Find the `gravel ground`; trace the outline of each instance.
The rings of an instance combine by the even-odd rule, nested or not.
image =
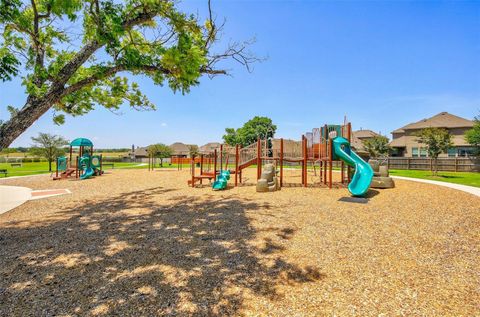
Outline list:
[[[208,188],[187,188],[188,171],[117,170],[103,176],[83,181],[52,181],[46,176],[1,181],[0,184],[25,186],[35,189],[68,188],[73,194],[28,202],[0,216],[0,316],[170,316],[380,316],[480,316],[480,198],[465,193],[427,184],[397,181],[395,189],[370,191],[367,203],[339,200],[349,196],[347,189],[305,188],[292,186],[273,193],[256,193],[254,187],[246,186],[215,192]],[[289,174],[290,182],[299,183],[300,177],[294,171]],[[247,177],[252,181],[256,170],[249,170]]]

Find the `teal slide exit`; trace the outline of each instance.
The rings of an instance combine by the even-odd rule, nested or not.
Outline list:
[[[215,190],[222,190],[227,188],[228,181],[230,178],[230,171],[226,170],[228,171],[220,171],[220,173],[215,181],[212,185],[212,189]]]
[[[81,180],[86,179],[91,177],[94,173],[94,169],[90,167],[87,167],[83,173],[80,177]]]
[[[348,165],[355,168],[355,172],[348,187],[348,189],[353,196],[363,196],[368,190],[370,186],[373,176],[374,172],[370,165],[366,162],[351,149],[350,144],[346,138],[340,137],[335,137],[333,140],[333,155],[334,159],[338,158],[345,162]]]

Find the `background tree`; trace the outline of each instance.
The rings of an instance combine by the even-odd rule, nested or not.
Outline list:
[[[468,143],[474,146],[475,150],[475,155],[479,155],[480,157],[480,116],[479,114],[476,118],[475,116],[474,124],[473,128],[467,131],[465,135],[465,138]]]
[[[377,157],[388,156],[391,150],[390,145],[389,147],[389,142],[388,138],[384,136],[379,135],[372,138],[368,139],[367,139],[362,142],[365,148],[371,157]]]
[[[423,129],[417,133],[417,141],[425,145],[427,150],[428,156],[433,160],[432,165],[433,169],[432,171],[433,175],[437,175],[437,161],[439,154],[447,152],[449,148],[453,145],[452,141],[452,137],[447,129],[430,127]]]
[[[171,157],[173,153],[172,149],[168,146],[164,144],[160,143],[156,144],[155,144],[148,146],[147,151],[149,154],[156,158],[160,158],[160,166],[163,167],[163,159]]]
[[[6,156],[8,158],[10,154],[15,153],[18,151],[14,148],[5,148],[1,150],[0,153],[2,156]]]
[[[245,146],[253,143],[257,141],[258,137],[263,139],[268,138],[272,138],[276,132],[277,126],[273,124],[272,120],[267,117],[262,117],[256,116],[245,123],[242,127],[237,129],[229,128],[225,129],[226,133],[223,137],[225,143],[232,146],[238,144]]]
[[[199,147],[196,145],[191,145],[187,147],[189,148],[189,154],[191,158],[198,156],[199,154]]]
[[[222,136],[223,139],[225,143],[231,146],[235,146],[237,144],[241,144],[237,134],[237,130],[233,128],[226,128],[225,130],[226,134]]]
[[[32,137],[33,144],[30,152],[32,155],[39,156],[46,158],[48,162],[50,173],[52,170],[52,162],[56,160],[57,157],[65,154],[65,149],[63,148],[69,144],[67,140],[62,137],[57,135],[53,135],[46,133],[39,133],[37,137]]]
[[[76,116],[86,114],[98,104],[115,112],[125,102],[135,109],[155,109],[153,105],[141,91],[139,85],[123,74],[142,75],[148,77],[157,85],[167,85],[175,92],[188,93],[192,86],[198,86],[200,77],[205,74],[211,76],[227,74],[226,70],[217,67],[220,61],[228,59],[234,60],[245,66],[250,72],[252,63],[258,61],[246,48],[251,42],[233,42],[222,52],[216,53],[212,47],[221,33],[222,26],[216,26],[209,0],[207,21],[200,21],[199,17],[181,12],[177,8],[177,0],[127,0],[123,1],[105,0],[33,0],[29,1],[13,0],[2,0],[0,6],[0,80],[7,81],[21,75],[27,96],[23,107],[7,106],[11,116],[9,120],[0,123],[0,149],[7,147],[22,133],[51,108],[55,110],[54,121],[58,125],[65,121],[64,113]]]

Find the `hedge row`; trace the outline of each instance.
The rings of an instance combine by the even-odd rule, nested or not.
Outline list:
[[[14,158],[0,157],[0,163],[23,163],[42,162],[47,162],[47,160],[43,158],[37,158],[39,157],[31,158]]]

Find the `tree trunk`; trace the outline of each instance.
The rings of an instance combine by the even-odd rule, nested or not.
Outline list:
[[[52,160],[50,159],[48,160],[49,166],[49,172],[53,171],[52,170]]]
[[[40,98],[28,96],[26,103],[22,109],[14,116],[9,120],[0,126],[0,151],[4,148],[6,148],[19,136],[24,132],[37,120],[53,106],[57,102],[65,95],[65,84],[77,70],[101,45],[98,41],[93,41],[86,44],[62,69],[59,73],[56,81],[50,86],[49,91]]]
[[[0,150],[7,147],[18,137],[24,132],[38,119],[54,104],[49,102],[51,100],[40,102],[36,100],[31,100],[34,98],[29,98],[26,105],[14,116],[9,120],[0,126]]]
[[[163,167],[163,158],[160,158],[160,167]]]

